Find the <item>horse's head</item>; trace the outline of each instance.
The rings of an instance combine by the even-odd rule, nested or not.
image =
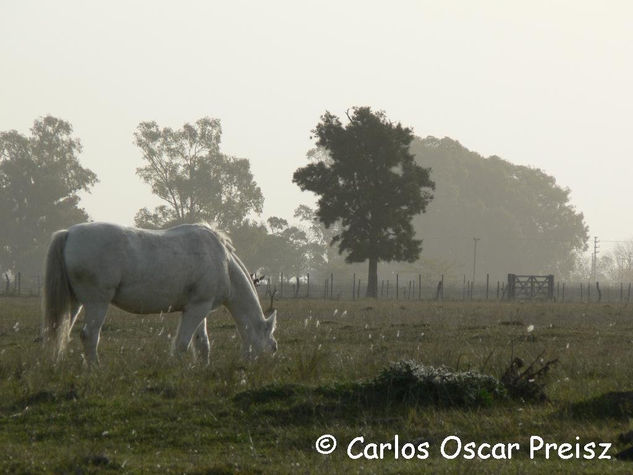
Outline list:
[[[274,336],[274,332],[276,328],[276,323],[277,311],[273,310],[261,323],[258,331],[254,335],[249,344],[243,347],[246,358],[255,358],[261,355],[267,354],[272,355],[277,351],[278,345]]]

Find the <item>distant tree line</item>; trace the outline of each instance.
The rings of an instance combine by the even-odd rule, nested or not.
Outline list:
[[[551,273],[570,278],[584,266],[580,257],[587,247],[588,234],[583,215],[569,203],[569,190],[559,186],[554,178],[538,169],[515,165],[495,156],[484,158],[448,138],[415,138],[411,129],[388,120],[385,113],[361,106],[347,111],[345,121],[327,111],[312,132],[316,147],[308,152],[307,164],[296,171],[292,180],[302,188],[318,195],[317,207],[297,206],[292,220],[276,216],[261,220],[264,197],[251,172],[249,160],[224,154],[220,147],[222,131],[220,121],[206,117],[176,130],[153,122],[140,122],[133,135],[144,163],[136,172],[163,203],[153,209],[141,208],[135,216],[136,226],[158,229],[183,223],[212,222],[229,234],[249,268],[268,275],[283,272],[286,276],[327,275],[331,272],[366,273],[366,295],[377,295],[379,261],[382,273],[408,271],[433,275],[470,276],[475,263],[481,277],[485,272],[498,279],[509,273]],[[48,116],[36,120],[27,136],[14,131],[0,132],[0,272],[39,273],[51,232],[90,219],[80,205],[78,192],[91,190],[98,177],[80,164],[81,143],[68,122]],[[600,266],[611,276],[624,276],[631,267],[631,251],[623,244],[616,255],[601,257]]]

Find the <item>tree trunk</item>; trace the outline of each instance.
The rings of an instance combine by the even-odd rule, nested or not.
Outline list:
[[[377,292],[378,288],[377,283],[377,268],[378,262],[377,258],[370,258],[369,260],[368,281],[366,295],[366,297],[377,298]]]

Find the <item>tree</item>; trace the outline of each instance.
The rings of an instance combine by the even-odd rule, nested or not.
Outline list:
[[[35,120],[29,136],[25,136],[14,130],[0,133],[0,244],[0,267],[15,272],[35,274],[41,271],[44,255],[53,231],[88,219],[87,213],[79,207],[78,191],[87,191],[98,181],[96,175],[90,170],[81,166],[78,157],[82,149],[80,140],[72,136],[72,125],[66,121],[50,116]]]
[[[413,138],[412,130],[390,122],[383,112],[374,112],[368,107],[354,107],[347,126],[343,126],[339,118],[328,112],[323,115],[320,122],[313,131],[317,146],[326,151],[329,158],[314,161],[308,165],[295,171],[293,181],[303,190],[309,190],[319,195],[317,215],[327,228],[339,221],[342,231],[333,237],[332,244],[338,243],[340,253],[346,253],[345,259],[348,263],[369,261],[367,296],[377,297],[377,266],[379,261],[413,261],[417,259],[421,250],[421,241],[414,238],[414,230],[410,222],[413,216],[424,211],[432,196],[429,190],[434,188],[434,184],[430,179],[429,170],[418,165],[409,151],[409,146]]]
[[[430,212],[413,220],[419,237],[424,239],[423,268],[427,269],[435,262],[451,263],[452,278],[473,275],[473,237],[479,238],[477,250],[477,269],[480,276],[475,278],[481,283],[486,273],[495,279],[503,280],[508,273],[525,274],[554,274],[558,277],[569,275],[577,261],[576,256],[586,249],[588,234],[582,213],[578,212],[569,202],[570,190],[559,186],[554,178],[539,169],[513,164],[496,156],[486,158],[465,148],[458,142],[449,138],[428,137],[424,139],[416,138],[410,148],[420,166],[431,167],[438,188]]]
[[[262,213],[263,197],[260,189],[254,181],[248,160],[228,156],[220,152],[221,126],[219,120],[206,117],[199,120],[193,125],[186,123],[179,131],[167,127],[160,129],[156,122],[141,122],[134,133],[136,145],[141,149],[146,165],[137,169],[137,174],[147,183],[151,185],[153,193],[167,203],[150,211],[146,208],[140,209],[134,220],[139,227],[160,228],[177,224],[204,221],[215,222],[226,230],[238,226],[251,211]]]

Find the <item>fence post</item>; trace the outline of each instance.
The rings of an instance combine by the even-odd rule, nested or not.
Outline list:
[[[440,295],[442,302],[444,299],[444,274],[442,274],[441,277],[441,285],[442,283],[441,291],[441,295]]]
[[[381,280],[381,285],[380,296],[383,297],[384,295],[384,280]]]
[[[418,277],[418,300],[420,300],[422,299],[421,292],[421,274],[419,274]]]
[[[486,276],[486,301],[488,300],[489,296],[489,273],[487,273]]]
[[[284,279],[284,275],[282,271],[280,274],[280,298],[283,298]]]
[[[307,291],[306,298],[310,298],[310,275],[311,274],[307,273]]]
[[[587,302],[590,302],[591,300],[591,287],[590,282],[588,282],[587,287]]]
[[[580,283],[580,299],[582,303],[583,300],[583,285],[584,284]]]
[[[352,296],[352,300],[355,300],[356,298],[356,275],[354,272],[353,277],[353,281]]]
[[[333,277],[333,273],[331,273],[330,276],[330,298],[333,298],[333,281],[334,281]]]
[[[361,285],[361,279],[358,279],[357,294],[357,299],[360,299]]]
[[[563,282],[562,287],[562,300],[564,303],[565,299],[565,282]]]

